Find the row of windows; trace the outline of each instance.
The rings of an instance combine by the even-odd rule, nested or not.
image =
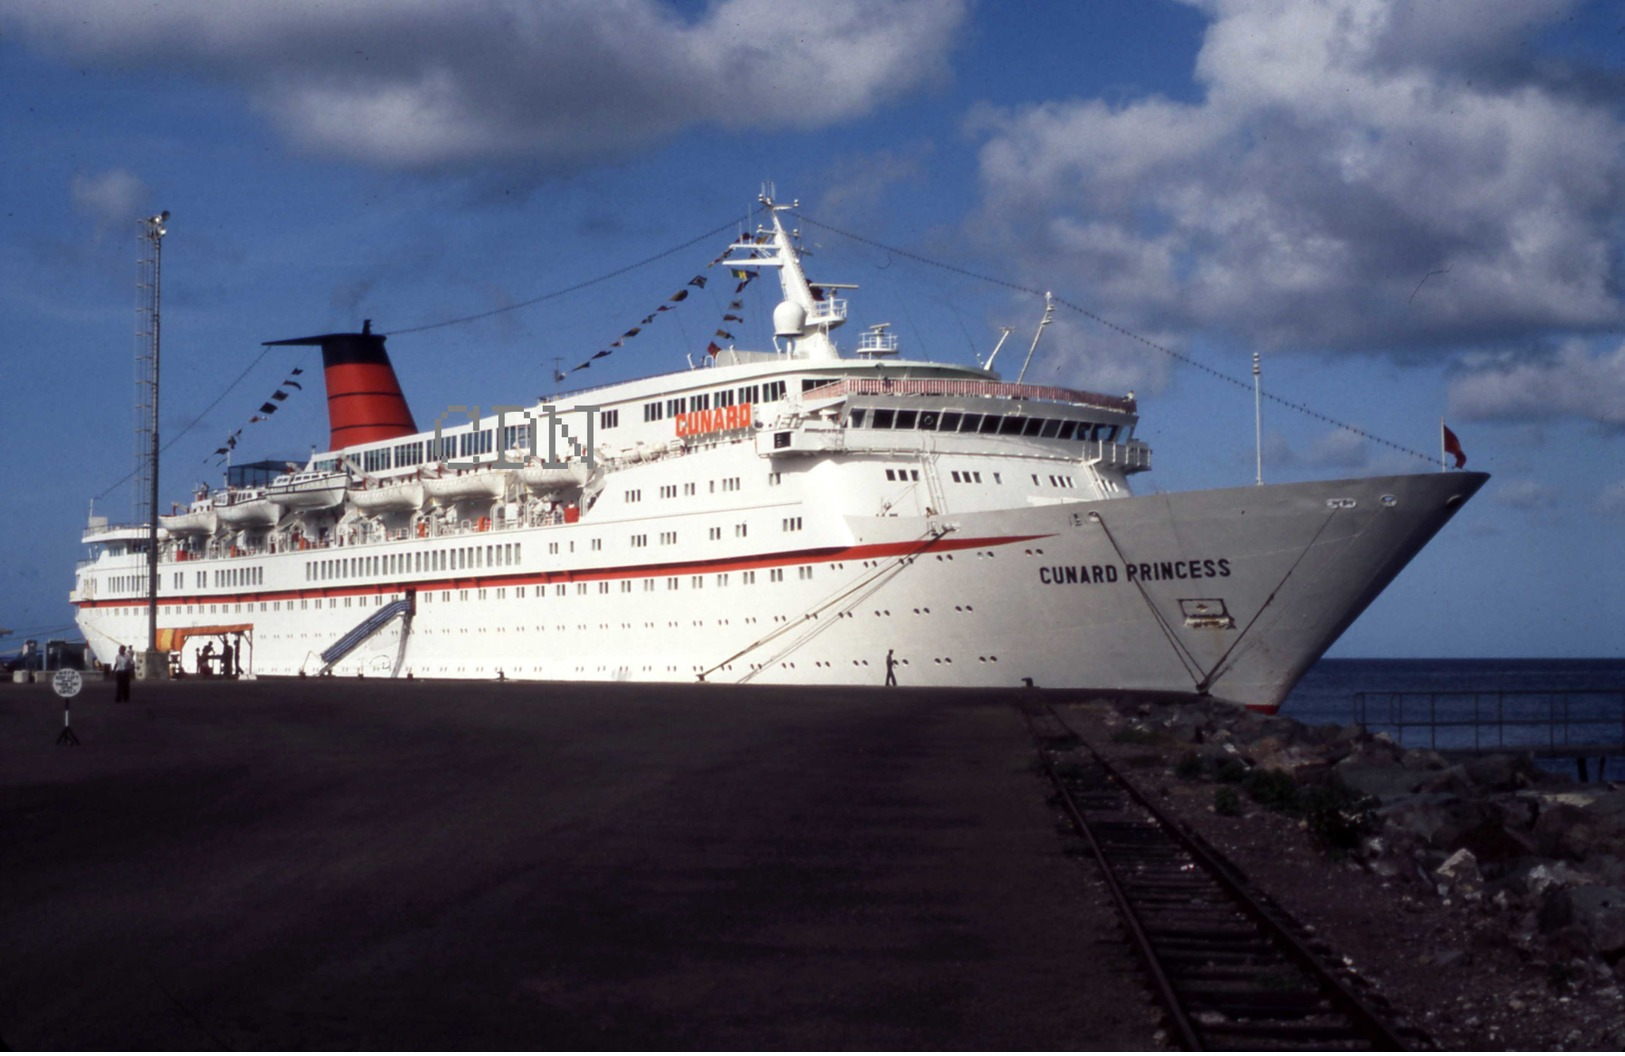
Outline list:
[[[735,389],[726,389],[650,402],[643,405],[643,422],[654,422],[685,413],[744,404],[783,400],[788,386],[783,380],[761,384],[742,386]]]
[[[880,408],[852,408],[848,423],[853,428],[899,429],[1048,438],[1070,440],[1114,442],[1119,434],[1120,426],[1071,420],[951,411]]]
[[[686,576],[648,577],[638,581],[642,591],[651,592],[663,587],[667,590],[681,590],[686,577],[688,589],[704,589],[707,579],[705,573]],[[527,586],[458,589],[458,601],[488,600],[491,590],[497,600],[506,600],[510,588],[515,599],[527,598]],[[596,581],[596,587],[587,582],[574,583],[576,595],[620,593],[633,593],[635,588],[632,579],[622,579],[615,588],[609,580]],[[325,599],[328,608],[380,606],[387,600],[399,600],[399,594],[371,596],[365,595]],[[184,614],[222,614],[232,612],[255,611],[253,602],[207,604],[207,613],[203,603],[184,605]],[[295,611],[294,599],[257,603],[260,611]],[[734,573],[722,572],[710,576],[715,586],[726,587],[732,584]],[[757,581],[757,570],[745,570],[737,573],[740,585],[754,585]],[[323,599],[302,599],[298,600],[298,610],[321,609]],[[785,568],[767,569],[767,582],[776,583],[785,581]],[[798,580],[815,579],[814,566],[801,565],[796,568]],[[570,595],[570,584],[553,584],[553,596],[562,597]],[[130,616],[145,610],[132,607],[122,607],[111,610],[114,615]],[[534,597],[539,601],[547,596],[546,585],[536,585]],[[419,600],[426,603],[436,601],[433,591],[419,594]],[[451,601],[451,590],[442,590],[439,597],[440,602]],[[312,565],[329,564],[314,561]]]
[[[305,568],[305,581],[318,582],[357,577],[373,577],[473,569],[510,567],[522,561],[522,543],[505,543],[433,549],[414,553],[369,555],[308,561]]]

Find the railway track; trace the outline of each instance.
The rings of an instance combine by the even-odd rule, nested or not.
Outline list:
[[[1178,821],[1162,814],[1127,778],[1084,742],[1048,704],[1028,701],[1022,708],[1064,812],[1098,861],[1157,1002],[1164,1008],[1172,1042],[1186,1049],[1408,1049],[1432,1047],[1424,1036],[1392,1026],[1386,1005],[1325,949],[1300,937],[1301,929],[1256,891],[1238,871]]]

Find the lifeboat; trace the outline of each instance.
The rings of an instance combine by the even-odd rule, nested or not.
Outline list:
[[[206,499],[193,502],[185,513],[159,516],[160,524],[174,536],[200,536],[213,534],[217,525],[217,516],[213,503]]]
[[[352,485],[348,492],[349,501],[360,509],[368,511],[410,510],[423,506],[426,491],[422,483],[414,478],[367,485]]]
[[[538,494],[549,494],[578,489],[585,485],[591,474],[591,469],[586,462],[575,461],[563,464],[538,462],[528,464],[518,471],[519,478],[526,487]]]
[[[494,499],[502,496],[506,489],[507,479],[506,471],[491,469],[479,469],[449,472],[445,476],[423,478],[422,486],[427,495],[443,503],[469,499]]]
[[[348,486],[348,475],[342,472],[330,471],[305,471],[297,473],[278,476],[266,490],[266,497],[277,503],[297,509],[321,509],[335,506],[342,502]]]
[[[281,516],[281,506],[267,497],[264,489],[230,490],[216,494],[214,506],[220,522],[233,528],[257,527],[274,525]]]

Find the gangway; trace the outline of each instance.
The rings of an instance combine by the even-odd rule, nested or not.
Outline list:
[[[336,664],[380,631],[398,616],[402,619],[401,644],[392,677],[397,674],[404,658],[406,641],[409,634],[411,621],[415,611],[415,593],[408,593],[405,598],[387,604],[358,624],[320,654],[323,665],[318,673],[319,677],[328,675]]]

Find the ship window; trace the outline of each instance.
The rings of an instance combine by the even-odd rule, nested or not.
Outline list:
[[[1115,442],[1119,431],[1119,426],[1103,426],[1101,438],[1104,442]]]
[[[1051,419],[1045,421],[1040,436],[1046,438],[1053,438],[1057,436],[1061,427],[1066,424],[1064,421]]]
[[[889,481],[895,481],[895,470],[890,468],[886,469],[886,479]]]
[[[880,429],[892,429],[896,412],[891,409],[875,409],[873,416],[873,428]]]
[[[865,409],[861,408],[855,408],[851,410],[849,417],[849,427],[860,428],[864,425]]]
[[[1031,418],[1027,420],[1022,432],[1023,436],[1038,436],[1043,428],[1047,423],[1044,419]]]
[[[1020,435],[1026,420],[1015,416],[1006,416],[1000,422],[998,430],[1000,435]]]
[[[938,427],[938,421],[939,417],[938,412],[932,411],[923,411],[919,413],[918,427],[922,430],[936,430]]]
[[[618,427],[619,412],[618,408],[600,411],[600,421],[599,426],[604,429]]]
[[[977,413],[966,413],[963,417],[962,423],[959,431],[965,433],[974,433],[978,432],[984,415]]]
[[[689,397],[689,412],[709,409],[710,393],[701,393]]]
[[[815,378],[803,378],[801,381],[801,391],[805,393],[817,387],[822,383],[821,379]]]
[[[664,416],[664,409],[662,404],[658,401],[643,405],[643,419],[645,422],[660,421]]]
[[[898,410],[896,413],[895,424],[895,428],[900,429],[915,429],[918,416],[918,412],[913,410]]]
[[[963,416],[961,412],[942,412],[938,425],[939,430],[945,432],[958,432]]]
[[[1059,427],[1056,436],[1059,440],[1072,440],[1078,423],[1068,420],[1063,420],[1058,423]]]
[[[984,416],[980,424],[979,431],[982,434],[993,434],[998,432],[1001,420],[1000,416],[990,414]]]
[[[715,393],[715,406],[720,407],[732,406],[734,402],[734,394],[732,390],[721,390]]]

